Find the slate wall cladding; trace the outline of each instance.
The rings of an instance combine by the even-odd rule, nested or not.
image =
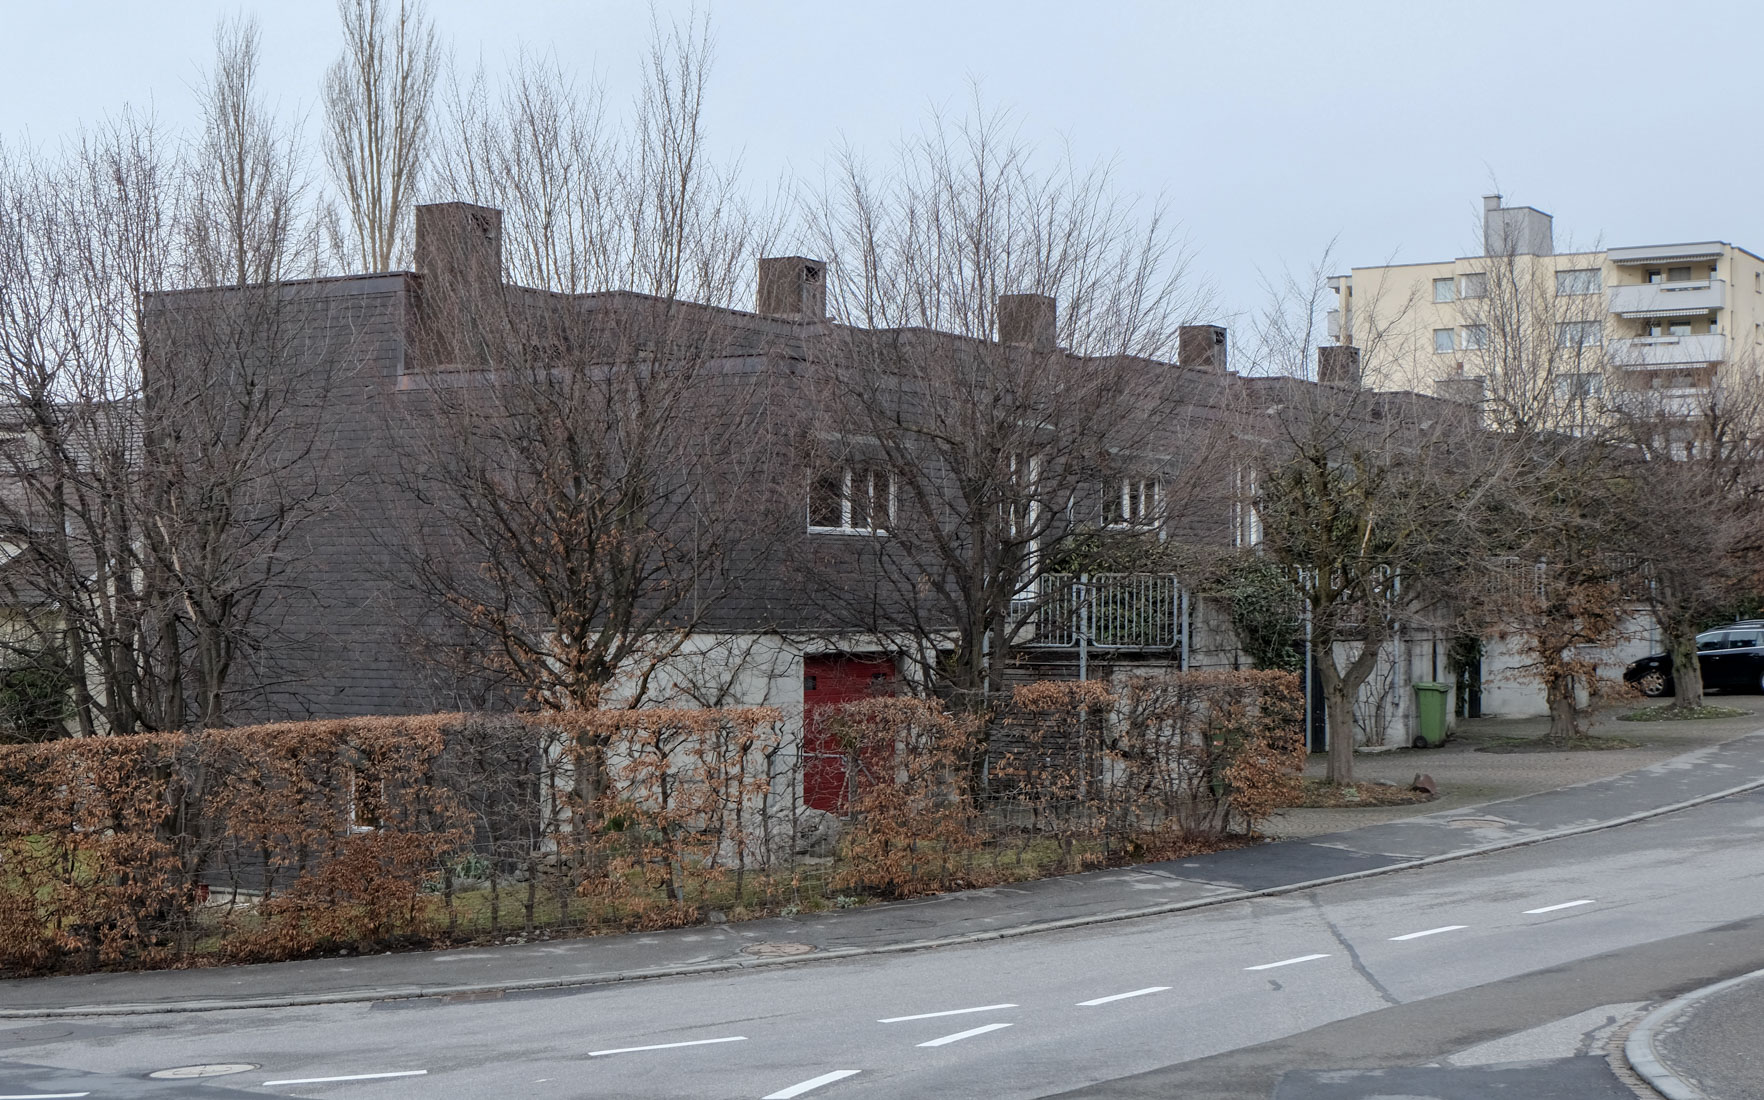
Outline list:
[[[349,716],[479,708],[507,703],[487,685],[462,682],[429,656],[438,648],[465,643],[404,574],[410,531],[423,529],[425,515],[408,485],[433,365],[424,361],[423,274],[398,273],[306,281],[287,287],[289,316],[298,329],[299,353],[289,357],[312,407],[323,411],[308,464],[325,497],[322,515],[302,527],[262,653],[248,672],[253,694],[244,718]],[[780,636],[788,646],[815,653],[818,638],[859,636],[876,624],[861,611],[865,602],[901,596],[878,582],[873,558],[889,544],[869,537],[807,531],[808,444],[818,439],[862,450],[814,413],[818,381],[837,371],[885,370],[891,353],[959,355],[975,341],[926,329],[853,331],[812,315],[778,317],[704,306],[685,306],[714,342],[696,412],[708,418],[757,407],[761,412],[741,438],[743,456],[771,474],[771,485],[724,486],[752,515],[752,530],[720,563],[728,584],[704,583],[718,595],[695,630],[727,634]],[[1167,482],[1170,538],[1219,548],[1231,544],[1233,467],[1216,448],[1223,437],[1261,434],[1242,409],[1276,406],[1283,387],[1309,384],[1240,379],[1216,367],[1128,359],[1132,369],[1158,373],[1179,412],[1150,425],[1144,465]],[[589,333],[655,301],[624,292],[569,297],[509,287],[520,310],[577,310],[578,331]],[[1107,486],[1099,480],[1073,503],[1072,518],[1080,523],[1100,520]],[[903,375],[882,390],[909,417],[916,403],[932,399]],[[151,308],[168,311],[200,307],[213,290],[157,295]]]
[[[290,315],[300,331],[300,353],[290,357],[324,416],[310,464],[326,495],[322,516],[302,527],[262,653],[248,673],[253,692],[241,712],[247,718],[312,717],[408,713],[478,707],[506,702],[484,686],[460,682],[428,655],[436,646],[467,643],[444,636],[451,626],[401,577],[405,533],[423,518],[399,471],[418,449],[407,445],[423,415],[419,333],[423,275],[402,273],[311,281],[291,286]],[[879,548],[871,538],[806,531],[806,469],[798,493],[785,475],[782,498],[760,502],[768,521],[728,554],[722,567],[735,578],[697,626],[706,632],[783,634],[812,649],[814,637],[858,633],[873,625],[855,612],[865,598],[879,598],[872,560]],[[819,323],[701,307],[718,332],[722,351],[705,374],[704,415],[758,401],[767,414],[749,446],[764,448],[767,468],[794,472],[803,462],[799,442],[818,428],[811,415],[814,372],[852,368],[829,360],[852,334]],[[1172,383],[1188,390],[1193,419],[1166,426],[1154,449],[1178,457],[1227,412],[1227,376],[1147,361],[1145,368],[1172,372]],[[1203,492],[1182,495],[1190,503],[1173,525],[1186,537],[1216,540],[1228,531],[1222,504]],[[574,298],[530,293],[534,307],[618,310],[639,302],[638,296],[615,293]],[[158,308],[199,308],[203,295],[226,291],[187,291],[159,297]],[[918,331],[866,334],[874,340],[959,341],[959,337]],[[902,390],[898,396],[906,408],[922,396]]]

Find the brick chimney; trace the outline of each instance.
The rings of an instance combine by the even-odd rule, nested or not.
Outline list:
[[[1040,350],[1052,350],[1056,345],[1057,308],[1053,297],[1036,294],[1006,294],[998,296],[997,305],[998,336],[1001,343],[1026,346]]]
[[[798,256],[761,258],[758,263],[758,286],[756,300],[756,313],[768,316],[807,321],[823,321],[826,316],[826,266],[822,261]]]
[[[419,205],[415,212],[415,267],[429,281],[449,282],[457,285],[484,282],[499,286],[502,281],[501,210],[460,202]]]
[[[460,364],[480,362],[477,318],[494,317],[503,287],[500,210],[459,202],[419,205],[415,212],[415,268],[421,277],[420,312],[427,361],[436,364]]]
[[[1320,383],[1357,388],[1362,384],[1360,349],[1352,345],[1322,345],[1317,348],[1317,376]]]
[[[1224,371],[1227,366],[1227,331],[1224,327],[1213,325],[1183,325],[1178,330],[1178,366]]]

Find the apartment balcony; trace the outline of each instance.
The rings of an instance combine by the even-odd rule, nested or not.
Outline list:
[[[1613,363],[1622,367],[1638,369],[1717,363],[1726,360],[1726,335],[1716,333],[1670,336],[1653,336],[1614,340],[1607,345]]]
[[[1727,307],[1727,284],[1723,279],[1696,281],[1611,285],[1607,291],[1610,312],[1632,318],[1684,316],[1704,314]]]
[[[1025,624],[1018,644],[1040,648],[1069,648],[1082,644],[1095,649],[1145,650],[1177,648],[1181,643],[1181,621],[1186,602],[1177,577],[1169,574],[1047,574],[1038,578],[1034,589],[1013,600],[1013,619]]]

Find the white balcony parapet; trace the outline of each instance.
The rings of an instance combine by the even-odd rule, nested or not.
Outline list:
[[[1718,279],[1696,281],[1614,285],[1608,288],[1609,311],[1627,317],[1674,316],[1702,314],[1726,308],[1726,281]]]
[[[1717,333],[1642,337],[1612,341],[1607,345],[1611,360],[1616,366],[1641,369],[1667,366],[1694,365],[1723,362],[1726,358],[1726,335]]]

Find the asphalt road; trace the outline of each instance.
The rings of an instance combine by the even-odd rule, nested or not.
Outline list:
[[[411,1001],[46,1023],[0,1031],[0,1097],[88,1094],[92,1096],[268,1094],[337,1097],[814,1097],[1244,1097],[1321,1100],[1379,1095],[1606,1099],[1628,1095],[1599,1058],[1605,1035],[1642,1005],[1764,964],[1764,794],[1751,794],[1624,827],[1438,866],[1217,908],[964,947],[746,972],[457,1001]],[[149,1072],[215,1062],[251,1065],[248,1071],[187,1081],[149,1079]]]

